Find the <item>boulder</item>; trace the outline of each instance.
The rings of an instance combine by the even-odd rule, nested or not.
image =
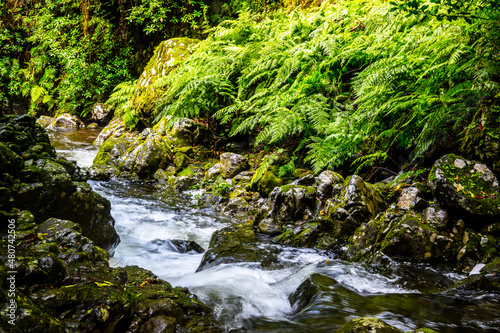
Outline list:
[[[317,186],[318,192],[318,198],[323,201],[333,196],[333,190],[334,186],[338,185],[342,185],[344,182],[344,178],[339,174],[329,170],[325,170],[316,179]]]
[[[237,175],[239,172],[247,170],[249,166],[247,158],[241,155],[233,153],[223,153],[220,157],[221,174],[224,179],[231,178]]]
[[[146,129],[136,137],[134,137],[127,133],[123,134],[118,138],[111,136],[101,145],[91,168],[100,167],[108,169],[110,173],[120,176],[127,176],[133,178],[136,174],[139,178],[146,179],[152,178],[158,169],[166,169],[167,163],[172,161],[172,153],[169,145],[164,139],[151,129]]]
[[[371,221],[364,223],[356,230],[354,234],[349,240],[349,246],[348,255],[355,260],[373,259],[380,254],[391,258],[407,260],[419,262],[438,262],[443,263],[447,262],[454,263],[457,259],[457,255],[462,244],[462,240],[459,234],[455,235],[448,232],[439,231],[425,223],[424,216],[418,213],[410,211],[405,213],[399,212],[387,211]]]
[[[339,195],[332,199],[327,199],[323,212],[328,218],[322,222],[326,230],[330,230],[335,237],[344,240],[349,236],[353,234],[356,229],[363,223],[373,219],[377,214],[385,209],[386,204],[380,193],[370,184],[363,181],[361,177],[355,175],[346,179],[342,191]]]
[[[212,179],[219,175],[221,171],[221,167],[220,163],[216,163],[218,164],[215,164],[206,171],[205,179]]]
[[[271,216],[278,224],[283,225],[296,221],[311,218],[316,207],[316,189],[313,187],[297,185],[284,185],[286,186],[277,187],[272,191],[268,200],[268,206],[271,207]]]
[[[45,128],[49,126],[53,123],[54,119],[53,117],[44,116],[40,116],[37,120],[36,122],[41,125],[41,126]]]
[[[114,112],[113,108],[106,104],[102,103],[95,103],[92,110],[91,120],[98,124],[99,126],[103,127],[107,125],[112,120],[114,113]]]
[[[264,197],[268,197],[273,190],[275,188],[280,185],[281,185],[281,180],[277,177],[276,177],[272,172],[268,171],[257,181],[256,186],[257,191]]]
[[[126,133],[126,130],[122,118],[117,118],[108,124],[100,133],[96,139],[93,144],[96,146],[101,146],[101,144],[109,138],[111,137],[115,138],[115,139],[120,137]]]
[[[481,163],[467,160],[452,154],[444,156],[436,161],[430,173],[428,182],[436,198],[442,207],[450,211],[470,217],[469,222],[471,227],[479,229],[486,223],[494,219],[498,220],[500,217],[500,189],[498,180],[488,167]]]
[[[17,174],[21,170],[23,166],[23,158],[7,147],[4,143],[0,142],[0,159],[2,162],[0,165],[0,174],[5,173],[13,174]]]
[[[69,113],[63,113],[63,114],[54,119],[54,120],[49,127],[50,128],[71,128],[76,129],[85,127],[84,123],[76,116],[68,114]]]
[[[403,189],[399,198],[397,205],[400,209],[408,210],[411,209],[416,206],[419,201],[421,200],[419,197],[420,191],[418,188],[414,187],[410,187]]]
[[[166,40],[160,43],[155,50],[151,58],[137,81],[133,101],[133,106],[136,111],[137,115],[143,124],[149,127],[153,126],[155,116],[153,112],[154,110],[154,101],[163,94],[163,89],[158,89],[154,84],[158,79],[168,74],[174,68],[188,58],[194,51],[195,46],[200,40],[182,37]]]
[[[238,225],[224,228],[215,232],[211,238],[209,248],[205,253],[199,266],[197,271],[201,271],[205,269],[226,263],[249,262],[259,262],[264,266],[277,261],[276,253],[272,253],[267,249],[260,246],[260,236],[255,231],[250,223],[245,225]]]

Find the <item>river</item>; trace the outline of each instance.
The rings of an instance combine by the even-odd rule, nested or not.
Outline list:
[[[206,249],[213,232],[237,221],[219,214],[212,209],[199,204],[196,191],[181,195],[166,188],[145,184],[112,180],[107,182],[88,181],[95,191],[110,200],[116,229],[122,240],[110,261],[111,266],[137,265],[150,270],[173,285],[186,287],[214,309],[214,314],[228,332],[332,332],[353,318],[364,316],[377,317],[404,331],[427,327],[443,332],[500,332],[500,298],[498,294],[465,290],[461,291],[435,292],[440,288],[445,289],[466,276],[441,267],[400,263],[392,263],[389,268],[373,267],[333,259],[327,252],[279,246],[264,236],[258,246],[273,254],[273,264],[264,266],[259,262],[224,264],[196,272],[203,255],[193,252],[183,253],[175,252],[166,240],[177,239],[194,241]],[[48,132],[59,155],[75,161],[82,167],[89,167],[98,150],[91,144],[99,132],[86,130],[72,131],[59,130]],[[289,298],[304,280],[315,273],[326,275],[334,281],[299,311],[290,304]]]

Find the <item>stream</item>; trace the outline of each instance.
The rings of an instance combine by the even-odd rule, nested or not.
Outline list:
[[[227,332],[332,332],[350,320],[362,316],[376,317],[404,331],[425,327],[442,332],[500,332],[500,298],[498,294],[474,291],[435,291],[445,289],[466,276],[437,266],[397,263],[393,263],[390,268],[374,267],[346,262],[331,258],[328,253],[316,250],[285,247],[275,244],[268,238],[262,237],[258,246],[273,254],[271,266],[257,262],[223,264],[196,272],[203,255],[195,252],[178,253],[165,240],[175,239],[195,241],[206,250],[212,233],[235,221],[211,209],[198,205],[197,191],[181,195],[168,189],[145,184],[112,180],[107,182],[89,181],[93,190],[110,200],[116,229],[122,240],[110,261],[111,266],[137,265],[150,270],[173,285],[185,287],[214,309],[214,314]],[[91,145],[99,131],[84,130],[72,131],[59,130],[48,132],[59,155],[75,161],[82,167],[89,167],[98,149]],[[289,297],[313,273],[319,273],[332,278],[334,282],[323,289],[300,312],[290,304]]]

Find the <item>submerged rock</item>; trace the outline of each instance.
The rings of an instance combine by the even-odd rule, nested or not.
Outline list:
[[[160,240],[162,239],[155,239],[149,243],[147,247],[148,251],[154,252],[158,252],[162,250],[167,250],[180,253],[186,253],[191,252],[202,253],[205,251],[200,245],[193,241],[174,239]]]
[[[403,333],[403,331],[396,328],[375,317],[363,317],[359,318],[353,319],[340,328],[336,333]],[[426,330],[426,332],[435,332],[430,330]]]

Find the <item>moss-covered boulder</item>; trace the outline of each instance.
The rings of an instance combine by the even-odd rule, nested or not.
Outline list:
[[[221,174],[223,178],[228,179],[226,178],[231,178],[235,176],[240,172],[247,170],[249,168],[249,164],[247,158],[241,155],[233,153],[223,153],[220,157]]]
[[[129,133],[125,133],[118,137],[111,136],[106,139],[100,147],[98,153],[95,158],[91,169],[103,168],[109,170],[110,173],[128,178],[132,178],[136,176],[142,179],[147,179],[152,178],[158,169],[166,169],[168,163],[172,161],[172,152],[168,143],[159,135],[153,130],[148,128],[135,137]]]
[[[281,180],[277,177],[276,177],[272,172],[268,171],[257,181],[256,186],[257,191],[264,197],[268,197],[275,187],[282,185],[281,184]]]
[[[63,113],[63,114],[54,119],[52,123],[48,126],[51,128],[70,128],[74,129],[83,128],[85,127],[84,123],[76,116],[68,114],[69,113]]]
[[[478,229],[491,220],[500,218],[500,188],[498,180],[488,167],[481,163],[467,160],[452,154],[444,156],[435,162],[429,176],[429,184],[436,198],[442,207],[454,212],[471,217],[468,221],[471,227]]]
[[[148,64],[147,64],[137,82],[133,102],[134,109],[142,123],[149,127],[153,126],[154,115],[153,114],[155,100],[162,94],[163,89],[155,85],[156,81],[167,74],[180,63],[187,59],[194,51],[194,49],[199,40],[182,37],[178,38],[174,38],[161,42],[157,47]]]
[[[96,146],[101,146],[104,141],[111,137],[115,138],[115,139],[120,137],[126,133],[127,132],[124,125],[123,120],[122,118],[117,118],[112,121],[101,131],[96,139],[93,144]]]
[[[21,156],[20,156],[10,149],[4,144],[0,141],[0,159],[2,162],[0,165],[0,173],[17,174],[22,168],[23,164],[23,160]]]
[[[348,254],[352,259],[357,260],[374,259],[381,255],[393,258],[421,262],[447,262],[454,263],[461,247],[468,243],[467,239],[465,244],[460,234],[451,234],[447,232],[439,231],[425,223],[424,216],[411,211],[406,213],[401,212],[387,211],[374,219],[361,225],[349,240],[349,247]]]
[[[258,262],[265,267],[278,261],[276,257],[277,253],[272,253],[267,249],[260,246],[260,236],[256,233],[252,224],[242,224],[224,228],[215,232],[212,236],[210,241],[209,248],[205,253],[197,270],[199,271],[225,263],[250,262]]]
[[[345,180],[342,192],[337,196],[332,199],[327,199],[323,213],[328,217],[323,222],[325,230],[330,230],[333,236],[341,240],[344,240],[351,235],[362,223],[367,222],[373,218],[380,212],[385,210],[386,203],[382,196],[373,185],[364,182],[361,177],[354,175]]]

